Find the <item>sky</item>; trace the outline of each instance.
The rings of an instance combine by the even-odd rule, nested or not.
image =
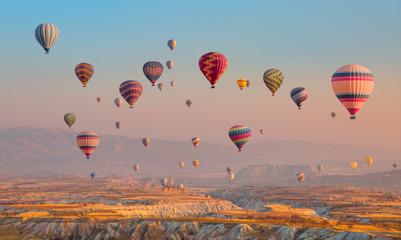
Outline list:
[[[317,1],[214,1],[19,1],[0,1],[0,105],[1,111],[0,128],[22,126],[67,128],[62,118],[66,112],[74,112],[78,118],[72,129],[78,131],[96,131],[99,135],[107,134],[187,141],[194,137],[200,137],[201,141],[224,144],[231,144],[227,134],[230,127],[237,124],[248,125],[254,134],[248,143],[281,140],[321,142],[400,149],[401,140],[401,110],[399,104],[401,84],[401,0],[369,1],[363,0]],[[349,120],[349,114],[333,93],[330,80],[335,69],[348,64],[357,64],[367,67],[375,76],[375,87],[372,94],[353,121]],[[209,51],[216,51],[226,55],[228,62],[227,70],[213,89],[198,68],[198,58]],[[126,80],[139,80],[144,87],[143,94],[131,110],[126,102],[118,110],[112,101],[119,96],[119,85]],[[56,24],[61,35],[48,56],[35,40],[34,29],[44,22]],[[153,60],[163,63],[172,59],[175,64],[172,70],[165,69],[159,81],[166,86],[161,92],[148,81],[142,71],[143,63]],[[263,73],[270,68],[278,68],[284,73],[284,82],[273,98],[263,82]],[[85,89],[75,75],[75,66],[83,61],[94,65],[95,73]],[[310,95],[300,111],[291,99],[290,92],[293,87],[305,87]],[[251,86],[241,91],[235,83],[240,78],[252,80]],[[172,51],[166,46],[169,39],[177,40],[177,47]],[[192,98],[193,104],[189,110],[184,102]],[[117,120],[124,124],[119,131],[114,125]],[[336,120],[329,117],[332,111],[337,113]],[[170,80],[177,82],[173,89],[169,84]],[[263,136],[257,132],[262,128],[266,130]],[[97,103],[96,97],[102,97],[104,101]]]

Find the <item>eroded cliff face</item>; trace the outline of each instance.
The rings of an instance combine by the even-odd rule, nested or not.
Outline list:
[[[70,222],[55,220],[52,222],[43,222],[37,221],[21,222],[16,219],[3,219],[1,223],[2,228],[16,229],[16,234],[27,240],[32,238],[49,239],[81,239],[100,240],[104,239],[109,240],[113,239],[118,240],[126,239],[133,240],[137,240],[141,239],[148,240],[160,239],[179,240],[188,239],[201,240],[205,239],[226,240],[258,239],[297,240],[322,239],[331,240],[347,240],[356,239],[361,240],[382,239],[393,239],[391,238],[376,238],[369,234],[353,232],[335,232],[330,229],[300,229],[282,226],[259,226],[261,225],[250,226],[246,224],[221,224],[189,222],[166,222],[150,221],[126,220],[115,222]]]

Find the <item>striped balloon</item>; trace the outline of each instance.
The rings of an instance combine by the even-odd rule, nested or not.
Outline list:
[[[89,158],[89,157],[97,147],[99,143],[99,136],[94,132],[89,131],[86,131],[82,132],[77,136],[76,141],[81,150],[87,157],[88,160]]]
[[[83,87],[86,87],[87,82],[90,80],[94,72],[94,69],[92,65],[88,63],[81,63],[77,65],[75,69],[75,73],[76,75],[83,85]]]
[[[300,110],[303,103],[307,98],[308,97],[308,93],[305,88],[301,87],[297,87],[293,89],[292,90],[290,94],[290,95],[292,99],[298,107]]]
[[[58,28],[54,25],[49,23],[45,23],[38,26],[35,31],[35,37],[39,44],[43,47],[46,52],[46,54],[49,54],[50,48],[54,45],[57,40],[59,36],[59,32]]]
[[[76,119],[76,115],[73,113],[67,113],[64,115],[64,119],[65,123],[69,126],[69,129],[71,129],[71,126],[75,123]]]
[[[296,176],[298,181],[299,181],[301,184],[303,180],[304,182],[305,177],[304,173],[298,173]]]
[[[212,85],[211,88],[215,88],[215,86],[214,86],[225,71],[227,67],[227,61],[226,57],[222,54],[215,52],[209,52],[200,57],[199,62],[199,67],[201,71],[210,83]]]
[[[119,108],[121,105],[123,101],[121,100],[123,99],[117,98],[114,100],[115,105]]]
[[[169,59],[166,63],[166,66],[169,68],[167,69],[171,69],[174,65],[174,62],[170,60]]]
[[[195,161],[192,161],[193,166],[194,166],[196,169],[199,164],[199,161],[197,160],[193,160]]]
[[[239,79],[238,81],[237,79],[237,83],[238,87],[242,90],[246,85],[247,87],[247,80],[243,79]]]
[[[131,80],[129,80],[122,83],[121,84],[119,90],[123,98],[127,101],[130,106],[130,108],[133,108],[133,104],[138,100],[141,95],[143,91],[143,88],[141,83],[137,81]]]
[[[283,81],[284,78],[282,73],[280,70],[273,68],[274,69],[269,69],[264,73],[263,78],[265,84],[272,93],[272,97],[273,95],[274,97],[275,93],[281,85]]]
[[[237,147],[239,152],[242,148],[247,142],[250,139],[251,135],[251,131],[247,126],[241,125],[236,125],[230,128],[228,133],[229,137]]]
[[[199,145],[200,141],[200,138],[196,137],[195,137],[191,139],[192,144],[196,147],[195,148]]]
[[[349,112],[351,116],[350,119],[356,119],[355,115],[363,105],[369,97],[373,90],[374,86],[374,78],[371,72],[366,68],[362,66],[356,65],[346,65],[336,70],[332,77],[331,81],[333,90],[339,100]]]
[[[160,62],[154,61],[148,61],[150,62],[146,62],[143,67],[143,71],[148,80],[152,83],[152,86],[156,86],[155,85],[154,83],[159,79],[163,72],[163,66]]]
[[[168,46],[171,50],[172,51],[175,47],[177,44],[176,40],[171,39],[171,41],[170,39],[167,43]]]

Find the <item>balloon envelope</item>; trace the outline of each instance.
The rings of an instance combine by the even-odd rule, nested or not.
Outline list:
[[[130,108],[133,108],[133,104],[138,100],[141,95],[143,91],[143,88],[141,83],[137,81],[129,80],[122,83],[121,84],[119,89],[120,93],[130,106]]]
[[[332,111],[331,116],[333,119],[336,117],[336,113],[334,112],[333,113]]]
[[[268,89],[271,91],[273,96],[275,95],[275,93],[281,85],[283,81],[284,78],[282,73],[280,70],[273,68],[274,69],[270,69],[266,70],[263,76],[263,80]]]
[[[227,167],[226,170],[229,174],[232,173],[232,168],[231,167]]]
[[[199,165],[199,161],[198,160],[194,160],[192,163],[195,168]]]
[[[196,137],[195,137],[191,139],[192,144],[196,147],[195,148],[199,145],[200,141],[200,138]]]
[[[230,128],[228,133],[229,137],[237,147],[239,152],[242,148],[247,142],[250,139],[251,135],[251,131],[247,126],[243,125],[236,125]]]
[[[90,156],[97,147],[99,143],[99,136],[94,132],[89,131],[86,131],[82,132],[77,136],[76,141],[81,150],[87,157],[88,160]]]
[[[296,177],[297,177],[297,179],[300,183],[304,181],[305,177],[304,173],[298,173]]]
[[[239,79],[238,81],[237,79],[237,84],[240,89],[242,90],[247,84],[247,80],[243,79]]]
[[[138,164],[134,164],[133,167],[133,168],[136,173],[139,169],[139,165]]]
[[[351,116],[350,119],[356,119],[355,115],[360,109],[367,100],[372,92],[374,87],[374,78],[371,72],[366,68],[362,66],[356,65],[346,65],[336,70],[333,75],[331,80],[332,88],[336,96],[343,105],[349,112]]]
[[[184,189],[184,185],[183,184],[179,184],[178,186],[180,189]]]
[[[229,181],[232,182],[235,176],[233,173],[229,173],[228,176]]]
[[[185,162],[181,161],[179,163],[178,161],[178,166],[182,169],[184,165],[184,163]]]
[[[69,130],[71,127],[75,122],[76,120],[76,115],[73,113],[67,113],[64,115],[64,119],[65,123],[69,126]]]
[[[83,85],[83,87],[86,87],[86,85],[91,78],[94,72],[94,69],[92,65],[88,63],[81,63],[77,65],[75,69],[75,73],[78,79],[80,80]]]
[[[176,40],[171,39],[171,40],[168,41],[167,44],[170,49],[173,50],[177,44]]]
[[[92,172],[90,175],[92,179],[94,179],[96,175],[94,175],[96,174]]]
[[[163,83],[159,83],[157,87],[158,87],[161,92],[164,87],[164,84]]]
[[[293,88],[290,94],[291,97],[294,102],[298,107],[300,110],[303,103],[307,98],[308,97],[308,93],[305,88],[301,87],[295,87],[297,88]]]
[[[171,69],[174,65],[174,62],[170,60],[169,59],[166,63],[166,66],[169,68],[167,69]]]
[[[192,104],[192,100],[188,99],[187,101],[186,99],[186,104],[188,107],[189,108],[190,108]]]
[[[248,79],[246,85],[247,87],[248,89],[251,84],[251,81],[249,80]]]
[[[143,67],[143,73],[152,84],[152,86],[154,86],[156,81],[159,79],[163,72],[163,66],[160,62],[154,61],[148,61],[150,62],[146,62]]]
[[[168,181],[168,185],[171,187],[174,183],[174,180],[170,178]]]
[[[201,71],[210,83],[212,86],[212,88],[216,87],[214,86],[225,71],[227,67],[227,61],[226,57],[222,54],[215,52],[209,52],[200,57],[199,62],[199,67]]]
[[[144,138],[143,137],[142,142],[145,147],[147,147],[150,142],[150,139],[148,138]]]
[[[100,102],[102,101],[102,97],[97,97],[97,101]]]
[[[175,85],[175,81],[171,81],[170,84],[173,88]]]
[[[166,186],[166,185],[168,181],[166,178],[162,178],[161,180],[160,178],[160,184],[161,182],[162,186]]]
[[[356,168],[357,168],[358,165],[357,162],[351,162],[350,165],[353,170]]]
[[[118,122],[115,123],[115,126],[118,128],[116,129],[120,129],[120,128],[122,125],[122,123],[118,121]]]
[[[397,163],[393,163],[393,168],[397,168],[398,166],[398,164]]]
[[[48,54],[50,50],[50,48],[54,45],[57,40],[59,36],[59,32],[58,28],[54,25],[49,23],[43,23],[38,26],[35,31],[35,37],[38,42],[43,48],[46,52],[44,53]]]
[[[123,101],[121,100],[123,99],[117,98],[114,100],[115,105],[119,108],[121,105]]]
[[[264,129],[260,129],[260,133],[263,135],[265,131]]]
[[[366,159],[365,157],[365,161],[368,166],[370,166],[372,164],[373,160],[371,157],[367,157]]]

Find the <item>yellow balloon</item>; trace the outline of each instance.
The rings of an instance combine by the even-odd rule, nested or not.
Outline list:
[[[357,162],[353,162],[350,164],[351,168],[353,168],[354,171],[356,167],[357,169],[357,164],[358,166]]]
[[[370,166],[372,164],[373,160],[371,157],[367,157],[366,159],[365,157],[365,161],[368,166]]]
[[[247,80],[243,79],[239,79],[238,81],[237,79],[237,84],[240,89],[242,90],[247,84]]]

